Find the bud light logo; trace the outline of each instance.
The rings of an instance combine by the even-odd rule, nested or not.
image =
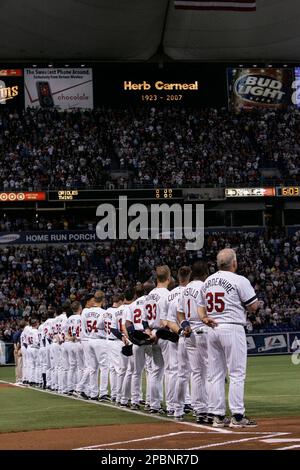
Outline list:
[[[254,103],[263,104],[269,106],[280,106],[283,102],[287,92],[284,88],[284,86],[282,82],[274,78],[274,76],[269,76],[265,74],[252,74],[250,75],[243,75],[234,83],[234,93],[241,99],[250,103]]]

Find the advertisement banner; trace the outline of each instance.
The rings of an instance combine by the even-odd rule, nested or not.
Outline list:
[[[59,110],[66,110],[76,108],[89,109],[93,109],[93,73],[91,68],[50,68],[28,68],[24,69],[25,105],[25,107],[50,108],[55,108]]]
[[[257,68],[227,68],[227,75],[228,95],[229,109],[236,112],[246,109],[258,108],[265,109],[278,109],[292,104],[294,76],[294,69],[290,68],[267,68],[263,69]]]
[[[39,191],[41,192],[0,192],[0,202],[13,202],[42,201],[46,200],[46,192],[45,192]]]
[[[266,333],[264,334],[255,334],[247,335],[247,345],[248,355],[254,355],[281,354],[288,353],[292,352],[289,347],[289,333],[280,333],[278,334]]]
[[[0,234],[0,245],[18,245],[29,244],[33,245],[42,244],[54,244],[77,243],[97,242],[101,241],[97,238],[96,231],[90,230],[67,231],[65,230],[50,230],[48,231],[42,231],[34,232],[28,231],[12,233],[4,233]]]
[[[0,108],[1,110],[1,105],[7,107],[19,108],[22,107],[23,109],[24,97],[23,90],[24,86],[23,77],[23,69],[0,69]]]

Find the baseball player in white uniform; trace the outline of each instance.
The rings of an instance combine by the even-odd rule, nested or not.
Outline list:
[[[106,312],[109,318],[109,323],[107,319],[107,326],[109,330],[108,340],[111,341],[108,348],[108,362],[110,366],[110,376],[111,398],[111,402],[121,402],[121,386],[122,380],[120,376],[121,347],[125,344],[122,340],[123,338],[122,326],[123,312],[125,305],[123,305],[124,297],[122,294],[115,294],[113,297],[113,303],[112,307],[108,308]]]
[[[50,390],[54,390],[54,384],[52,387],[52,381],[54,376],[53,363],[51,363],[51,345],[54,337],[53,332],[53,328],[52,328],[54,320],[55,310],[54,308],[48,308],[48,314],[49,318],[45,321],[43,331],[42,342],[44,335],[45,343],[45,352],[44,359],[45,361],[43,365],[43,370],[46,374],[46,388]]]
[[[50,348],[51,338],[50,339],[51,321],[52,321],[54,312],[50,308],[45,316],[46,319],[42,325],[41,336],[41,345],[40,349],[41,359],[42,372],[43,388],[51,388],[50,352]]]
[[[36,383],[41,387],[43,387],[43,383],[42,370],[44,359],[45,350],[44,345],[42,341],[43,333],[43,327],[45,319],[43,315],[42,320],[38,328],[39,343],[39,347],[37,356],[36,373]]]
[[[152,354],[152,347],[148,345],[136,346],[138,345],[133,345],[133,367],[131,401],[131,408],[135,410],[140,410],[140,402],[142,402],[141,386],[142,384],[142,372],[146,369],[147,358],[151,360]],[[142,319],[146,296],[153,290],[154,286],[152,283],[148,282],[142,287],[136,287],[136,294],[138,298],[126,308],[125,325],[127,332],[134,330],[144,330]],[[149,403],[150,401],[150,394],[148,380],[148,374],[146,374],[147,392],[149,391]]]
[[[83,352],[80,341],[81,317],[82,307],[79,301],[75,301],[71,303],[72,315],[68,318],[66,326],[66,339],[65,346],[67,350],[69,366],[68,381],[68,388],[69,394],[75,391],[80,378],[81,378],[84,371],[84,361]]]
[[[174,418],[177,420],[182,420],[185,412],[189,412],[193,410],[190,404],[189,384],[190,378],[190,366],[185,345],[185,339],[183,335],[180,335],[178,343],[170,343],[169,350],[169,360],[170,374],[169,372],[170,387],[174,394],[173,398],[174,408]],[[184,289],[189,282],[191,273],[191,268],[184,266],[178,270],[178,276],[179,285],[172,290],[169,295],[168,300],[169,303],[167,319],[169,328],[176,333],[180,333],[181,329],[178,321],[177,314]]]
[[[98,400],[99,396],[99,387],[98,383],[99,375],[99,367],[108,365],[108,356],[107,325],[105,324],[106,312],[102,307],[104,299],[104,293],[101,291],[96,291],[94,295],[94,304],[92,307],[84,309],[82,316],[82,329],[89,333],[88,340],[88,352],[90,364],[90,400]]]
[[[62,354],[63,346],[62,346],[64,342],[65,338],[63,330],[64,325],[67,319],[66,311],[70,309],[70,301],[67,301],[62,307],[62,313],[55,318],[55,322],[56,334],[54,340],[58,346],[54,351],[56,355],[55,363],[58,371],[58,392],[62,394],[66,392],[65,386],[66,382],[67,368],[63,360]]]
[[[76,367],[77,363],[76,359],[76,355],[75,336],[73,336],[73,324],[70,320],[73,316],[73,311],[71,306],[65,307],[65,312],[66,316],[63,320],[61,324],[61,355],[62,383],[62,393],[72,395],[74,391],[75,387],[76,377]]]
[[[37,365],[38,357],[38,351],[40,346],[38,329],[39,325],[38,321],[35,319],[31,319],[31,327],[27,337],[28,341],[28,345],[27,352],[28,360],[29,382],[30,385],[37,385],[36,378]]]
[[[156,269],[157,285],[146,297],[144,306],[143,317],[145,332],[148,333],[153,340],[151,368],[149,376],[150,396],[150,414],[165,413],[161,406],[161,392],[164,375],[164,362],[163,355],[167,356],[168,352],[168,341],[162,340],[157,340],[155,333],[157,329],[167,325],[168,301],[169,292],[167,288],[170,282],[171,278],[170,270],[168,266],[158,266]],[[169,403],[168,386],[168,380],[166,380],[166,397],[167,407],[171,406]]]
[[[28,336],[31,328],[29,324],[27,324],[24,328],[20,338],[21,346],[21,351],[23,359],[22,380],[22,382],[24,385],[29,383],[29,379],[28,360],[28,355],[27,351],[28,347]]]
[[[191,379],[192,401],[194,409],[197,415],[197,422],[202,423],[206,421],[208,411],[208,389],[207,370],[208,364],[207,341],[207,328],[200,319],[198,315],[198,306],[197,302],[201,295],[201,290],[205,279],[207,275],[207,265],[201,261],[196,261],[192,267],[192,281],[188,283],[183,292],[179,304],[178,313],[178,317],[185,336],[185,345],[191,369]]]
[[[115,351],[113,360],[116,361],[118,356],[119,365],[118,366],[117,395],[116,402],[123,407],[129,407],[129,401],[131,397],[131,388],[133,369],[133,356],[126,356],[121,353],[121,350],[123,346],[129,343],[125,328],[125,320],[128,310],[135,299],[135,293],[133,289],[127,289],[124,294],[124,300],[123,305],[120,306],[114,314],[111,320],[111,331],[115,337],[117,337],[119,341],[109,345],[117,348]]]
[[[255,427],[257,423],[245,416],[244,395],[244,385],[246,374],[247,346],[245,330],[246,320],[246,310],[253,313],[259,308],[256,294],[248,279],[236,274],[237,262],[235,251],[229,248],[220,251],[217,257],[217,263],[219,271],[208,277],[203,286],[200,297],[197,297],[199,315],[203,323],[211,327],[208,332],[208,347],[210,387],[210,400],[214,416],[213,427],[223,427],[229,424],[225,415],[226,411],[225,394],[225,379],[227,371],[229,376],[229,407],[232,415],[230,423],[231,427]]]
[[[80,333],[78,349],[78,357],[79,371],[82,366],[82,371],[81,375],[78,379],[78,381],[74,395],[84,399],[88,399],[90,395],[90,367],[89,344],[88,340],[93,328],[88,327],[86,315],[88,315],[90,310],[89,310],[94,304],[94,294],[88,294],[83,301],[83,305],[85,305],[85,308],[83,308],[80,318]]]

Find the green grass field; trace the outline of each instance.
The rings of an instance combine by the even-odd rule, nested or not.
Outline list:
[[[34,390],[18,388],[0,388],[0,402],[1,406],[0,423],[0,432],[53,428],[78,427],[99,425],[155,422],[154,418],[139,415],[99,405],[93,405],[88,402],[76,401],[65,397],[42,393]],[[300,416],[300,367],[292,364],[290,356],[275,356],[271,357],[249,357],[246,387],[246,404],[247,414],[253,417],[277,417]],[[14,382],[14,369],[10,367],[0,367],[0,380]]]

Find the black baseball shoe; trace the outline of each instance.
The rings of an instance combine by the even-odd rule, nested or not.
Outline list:
[[[100,395],[99,401],[104,402],[111,402],[110,396],[108,395],[102,395],[101,397]]]
[[[205,418],[204,423],[204,424],[211,425],[213,424],[214,419],[214,415],[210,413],[208,413]]]
[[[96,397],[89,397],[90,400],[95,401],[99,401],[99,400],[98,396],[94,396]]]
[[[162,408],[158,409],[150,409],[150,414],[158,414],[162,415],[166,414],[166,411]]]
[[[130,404],[128,403],[121,403],[120,406],[122,408],[130,408]]]
[[[255,427],[257,427],[257,422],[245,416],[239,415],[233,415],[230,422],[229,426],[232,428]]]
[[[175,411],[173,410],[167,410],[167,417],[174,417],[174,415]]]
[[[133,410],[136,410],[137,411],[141,409],[140,405],[135,403],[134,402],[131,406],[132,411]]]
[[[198,415],[197,413],[196,422],[199,424],[206,424],[206,415],[207,417],[206,413],[199,413]]]
[[[189,404],[185,404],[184,409],[184,413],[187,414],[191,412],[193,412],[193,407]]]

